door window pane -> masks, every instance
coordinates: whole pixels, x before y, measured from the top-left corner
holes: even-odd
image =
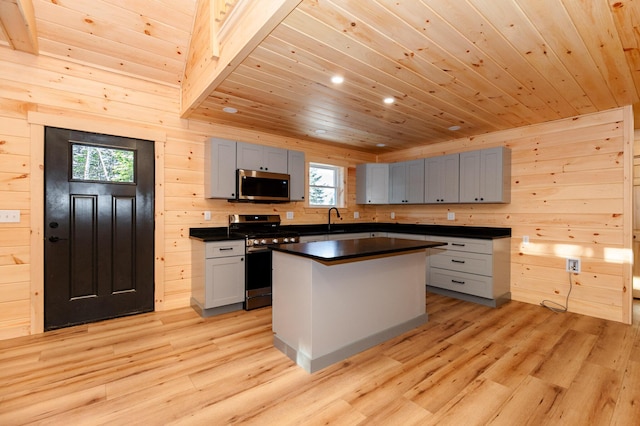
[[[72,144],[71,156],[72,156],[71,174],[72,180],[124,183],[133,183],[135,180],[135,151],[131,150],[101,147],[82,144]]]

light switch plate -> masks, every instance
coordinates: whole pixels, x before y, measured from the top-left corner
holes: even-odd
[[[447,220],[455,220],[455,212],[448,212],[447,215]]]
[[[19,223],[20,221],[20,210],[0,210],[0,222],[3,223]]]

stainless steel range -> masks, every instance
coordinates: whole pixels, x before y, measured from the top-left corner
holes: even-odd
[[[271,289],[272,285],[272,252],[270,247],[275,244],[299,242],[299,235],[294,232],[280,230],[280,215],[229,215],[229,234],[235,236],[242,236],[245,240],[245,259],[245,309],[249,310],[271,305],[272,297]]]

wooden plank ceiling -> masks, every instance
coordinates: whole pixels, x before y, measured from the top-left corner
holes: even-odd
[[[640,101],[640,0],[304,0],[231,72],[187,114],[189,119],[253,129],[330,144],[345,144],[358,150],[379,153],[604,110]],[[53,55],[176,86],[182,83],[196,11],[196,0],[33,0],[36,18],[40,54]],[[330,82],[334,74],[345,78],[341,85]],[[238,109],[235,114],[224,113],[224,106]],[[382,102],[387,96],[394,100],[389,105]],[[461,126],[457,131],[449,130],[450,126]]]

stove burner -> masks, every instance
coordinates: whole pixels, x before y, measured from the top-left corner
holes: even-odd
[[[229,220],[229,235],[238,235],[244,237],[246,242],[246,247],[256,247],[277,244],[298,242],[300,236],[296,233],[291,231],[279,231],[280,219],[279,215],[230,215]]]

